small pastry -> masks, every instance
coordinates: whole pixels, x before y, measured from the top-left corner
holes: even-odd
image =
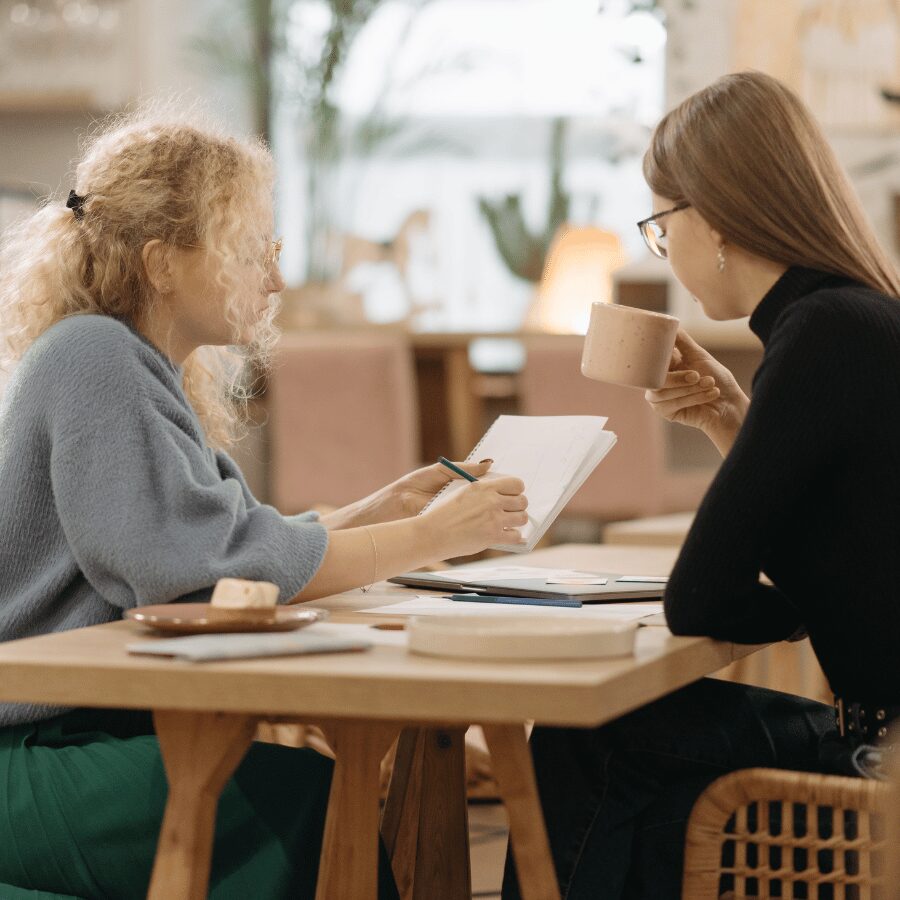
[[[278,586],[274,583],[231,578],[223,578],[218,581],[213,592],[211,603],[215,615],[226,618],[252,619],[266,621],[274,618],[279,591]]]

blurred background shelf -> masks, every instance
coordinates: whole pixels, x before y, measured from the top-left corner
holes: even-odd
[[[82,90],[35,91],[15,90],[0,90],[0,116],[42,116],[58,114],[80,114],[85,113],[101,115],[108,111],[99,104],[91,92]]]

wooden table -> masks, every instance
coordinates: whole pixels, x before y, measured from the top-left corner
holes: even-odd
[[[470,896],[464,766],[464,734],[470,723],[483,726],[501,796],[509,813],[511,840],[526,899],[559,898],[528,751],[525,721],[591,728],[713,672],[754,649],[706,639],[675,638],[663,627],[641,628],[635,656],[610,660],[536,663],[467,662],[414,656],[401,647],[378,646],[366,653],[192,664],[126,653],[125,644],[149,634],[125,621],[0,644],[0,700],[72,705],[152,709],[170,787],[149,893],[151,900],[193,900],[206,895],[216,803],[221,790],[250,745],[258,722],[278,717],[321,725],[336,756],[317,893],[318,900],[346,897],[375,899],[379,816],[379,761],[400,736],[394,774],[380,826],[403,897],[455,899]],[[535,552],[516,561],[531,564],[665,575],[675,554],[669,549],[569,545]],[[335,621],[362,621],[357,610],[411,596],[408,590],[382,585],[363,597],[358,590],[316,604],[333,608]]]

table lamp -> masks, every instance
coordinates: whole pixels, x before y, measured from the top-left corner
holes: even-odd
[[[612,272],[625,263],[627,258],[618,235],[595,227],[576,227],[564,224],[559,228],[550,247],[541,280],[523,325],[525,331],[585,334],[593,302],[612,299]]]

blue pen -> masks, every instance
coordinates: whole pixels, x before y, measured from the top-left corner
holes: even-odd
[[[459,476],[470,482],[476,482],[478,479],[459,467],[449,460],[442,456],[438,456],[438,463],[442,465]]]
[[[454,594],[448,599],[461,602],[475,602],[520,605],[561,607],[572,608],[582,608],[582,601],[575,599],[518,597],[487,595],[461,594]]]

